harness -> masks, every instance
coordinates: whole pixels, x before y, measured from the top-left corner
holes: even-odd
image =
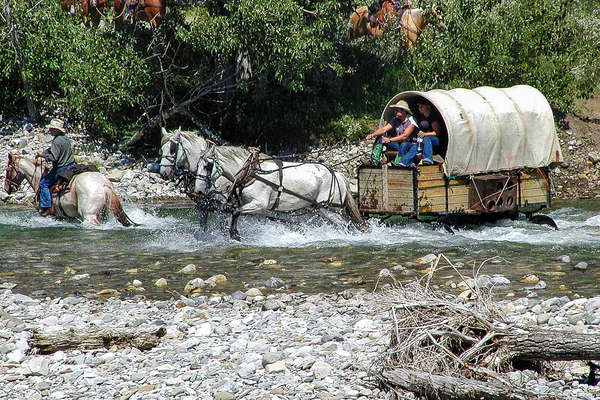
[[[329,166],[324,165],[331,174],[332,178],[327,200],[318,202],[300,193],[284,187],[283,182],[283,169],[298,167],[298,165],[284,166],[282,160],[278,158],[261,158],[259,150],[255,148],[250,148],[250,153],[239,170],[234,174],[225,173],[214,152],[216,144],[211,141],[207,140],[209,148],[200,155],[195,171],[181,171],[176,173],[180,176],[178,183],[185,181],[188,195],[198,206],[204,209],[220,209],[235,213],[241,206],[242,191],[256,181],[263,183],[276,191],[278,195],[269,210],[276,211],[279,207],[282,193],[290,195],[309,203],[313,208],[326,207],[344,207],[343,203],[332,203],[336,190],[341,200],[341,187],[334,170]],[[171,143],[170,154],[163,157],[170,162],[168,166],[178,170],[176,148],[182,147],[189,165],[189,152],[181,142],[181,136],[176,140],[168,139]],[[219,175],[231,182],[231,187],[228,193],[222,193],[215,189],[213,182],[217,179],[214,172],[215,168],[221,171]],[[193,189],[193,184],[195,179],[205,180],[207,187],[206,193],[196,193]],[[265,161],[273,161],[278,168],[271,170],[264,170],[260,164]],[[224,204],[220,207],[215,206],[215,193],[223,196]],[[273,173],[277,171],[277,182],[269,181],[264,175]],[[198,168],[201,162],[207,164],[206,173],[198,174]],[[164,140],[161,145],[165,144],[168,140]],[[195,166],[190,165],[190,170]]]

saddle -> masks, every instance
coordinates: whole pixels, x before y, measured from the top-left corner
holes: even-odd
[[[69,190],[69,185],[74,176],[86,172],[99,172],[95,166],[91,164],[78,164],[73,167],[67,169],[59,173],[58,174],[58,178],[56,182],[50,189],[51,195],[59,195]]]

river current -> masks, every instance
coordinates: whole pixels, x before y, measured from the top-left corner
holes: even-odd
[[[260,286],[271,277],[283,280],[290,292],[337,292],[353,286],[374,289],[381,269],[388,268],[399,282],[421,277],[428,265],[418,265],[415,260],[427,254],[444,254],[458,269],[447,268],[435,274],[440,285],[458,281],[458,273],[469,276],[485,262],[480,272],[487,275],[500,274],[512,281],[510,285],[495,290],[500,295],[524,296],[533,293],[541,297],[577,294],[588,297],[600,294],[600,201],[559,203],[545,212],[557,222],[559,230],[525,221],[503,221],[458,230],[453,235],[424,223],[408,222],[389,226],[370,219],[370,232],[362,233],[325,223],[321,218],[306,215],[284,223],[257,217],[241,217],[239,225],[243,243],[229,241],[226,217],[212,215],[205,229],[200,225],[195,211],[186,203],[142,205],[126,203],[125,210],[140,226],[126,229],[113,220],[100,227],[76,223],[61,222],[39,217],[33,209],[22,207],[0,207],[0,246],[3,254],[0,272],[0,285],[35,297],[95,294],[104,289],[117,289],[124,297],[141,293],[126,290],[127,284],[135,279],[142,281],[145,297],[165,298],[182,291],[188,280],[197,277],[205,279],[216,274],[226,275],[227,282],[205,292],[226,294],[252,286]],[[535,274],[547,284],[544,289],[531,289],[532,284],[519,282],[526,274]],[[177,273],[181,268],[193,262],[199,270],[192,275]],[[159,277],[168,280],[168,289],[159,289],[153,285]],[[587,271],[575,270],[573,264],[587,262]],[[564,255],[571,257],[570,264],[557,259]],[[392,268],[401,264],[406,270]]]

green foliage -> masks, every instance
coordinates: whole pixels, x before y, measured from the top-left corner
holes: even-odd
[[[23,107],[25,96],[29,96],[39,104],[50,110],[57,109],[68,118],[82,120],[92,132],[114,139],[120,138],[127,129],[133,129],[131,115],[139,116],[147,97],[144,91],[148,84],[151,73],[141,55],[136,52],[126,36],[119,33],[96,30],[82,27],[79,19],[74,19],[60,10],[57,3],[50,1],[42,1],[32,8],[30,1],[16,0],[10,2],[12,21],[19,42],[18,55],[8,32],[10,27],[6,25],[1,26],[0,43],[0,63],[3,67],[0,71],[1,86],[5,89],[0,94],[0,103],[6,105],[3,111],[14,112]],[[29,93],[25,93],[21,84],[20,74],[27,76],[30,84]],[[22,66],[17,63],[17,54],[22,60]]]
[[[594,14],[585,10],[578,1],[566,0],[445,0],[439,5],[444,12],[445,31],[429,27],[424,31],[415,47],[409,62],[418,86],[425,89],[434,88],[473,87],[485,85],[500,87],[506,87],[518,84],[528,84],[539,89],[555,108],[561,111],[568,111],[576,98],[589,96],[599,78],[600,36],[598,10]]]
[[[361,117],[357,117],[345,114],[338,119],[331,121],[328,126],[325,133],[321,137],[321,139],[327,142],[350,142],[362,139],[369,133],[372,131],[372,127],[376,121],[365,116]]]
[[[79,19],[61,11],[55,1],[0,0],[2,17],[10,4],[12,23],[0,17],[0,113],[23,113],[27,96],[48,110],[58,109],[63,116],[84,122],[90,132],[116,141],[127,137],[153,118],[185,103],[183,110],[165,116],[167,125],[194,127],[189,116],[194,116],[229,140],[255,145],[305,146],[309,135],[340,141],[355,140],[367,133],[369,122],[378,119],[383,106],[396,93],[407,90],[423,90],[487,85],[499,87],[526,84],[539,88],[558,111],[568,111],[576,98],[590,96],[600,79],[600,11],[587,0],[440,0],[435,3],[443,13],[446,30],[430,25],[423,32],[410,53],[403,50],[404,33],[389,29],[381,38],[365,37],[349,42],[344,37],[353,8],[364,4],[325,0],[198,0],[184,6],[168,4],[167,14],[154,32],[137,25],[116,28],[109,20],[104,28],[82,28]],[[234,73],[244,59],[250,63],[251,75],[245,79]],[[20,45],[16,50],[10,33],[13,27]],[[29,79],[29,92],[25,92],[22,77]],[[414,7],[428,5],[414,0]]]

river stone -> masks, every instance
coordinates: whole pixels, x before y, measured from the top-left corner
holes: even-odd
[[[595,297],[587,300],[584,306],[584,307],[587,312],[591,312],[596,310],[600,308],[600,297]]]
[[[283,355],[279,352],[267,352],[263,355],[262,359],[262,363],[263,367],[269,364],[271,364],[281,360],[282,356]]]
[[[225,283],[227,280],[226,276],[222,274],[218,274],[212,276],[206,280],[206,284],[212,287],[216,286],[216,285]]]
[[[594,164],[596,164],[600,162],[600,152],[596,151],[592,151],[594,152],[590,152],[588,155],[589,160]]]
[[[416,260],[417,263],[420,264],[428,264],[434,262],[437,258],[438,257],[434,254],[428,254],[426,255],[421,257]]]
[[[539,282],[540,280],[538,276],[531,274],[527,274],[529,275],[526,275],[520,279],[520,282],[530,284],[535,284]]]
[[[257,288],[249,288],[245,293],[246,296],[251,298],[254,297],[261,296],[263,295],[261,291]]]
[[[234,400],[235,398],[234,394],[233,394],[229,392],[217,392],[216,394],[215,392],[214,399],[217,400]]]
[[[316,361],[311,367],[310,369],[313,373],[316,379],[322,379],[327,377],[331,375],[332,371],[332,367],[328,363],[321,361]]]
[[[107,179],[108,179],[112,182],[119,182],[123,179],[124,173],[124,171],[117,169],[111,169],[106,175]]]
[[[282,308],[285,308],[285,306],[281,301],[274,299],[269,299],[267,300],[266,300],[262,307],[263,312],[264,311],[276,311]]]
[[[167,287],[168,283],[166,279],[164,278],[160,278],[153,284],[157,287],[162,288]]]
[[[573,269],[577,270],[581,270],[583,271],[587,270],[588,264],[585,262],[580,262],[573,266]]]
[[[261,262],[262,265],[273,265],[277,264],[277,260],[273,259],[266,259]]]
[[[191,280],[185,285],[184,289],[184,293],[188,294],[196,291],[205,287],[206,283],[203,279],[199,278],[194,278],[196,279]]]
[[[390,277],[391,275],[390,270],[386,268],[385,268],[381,270],[380,270],[378,275],[380,278],[385,277]]]
[[[571,261],[571,259],[569,255],[563,255],[557,258],[561,262],[566,263],[570,263]]]
[[[245,300],[246,298],[246,294],[238,290],[230,295],[230,299],[234,302],[241,300]]]
[[[284,361],[276,361],[276,362],[269,364],[265,366],[265,370],[269,373],[273,373],[282,372],[286,370],[286,366]]]
[[[134,279],[132,282],[132,284],[133,286],[138,288],[142,286],[142,282],[140,280]]]
[[[285,287],[285,281],[279,278],[275,277],[271,277],[266,281],[265,282],[265,286],[271,288],[276,289],[281,287]]]
[[[177,272],[187,274],[195,273],[197,270],[197,268],[195,264],[188,264]]]

